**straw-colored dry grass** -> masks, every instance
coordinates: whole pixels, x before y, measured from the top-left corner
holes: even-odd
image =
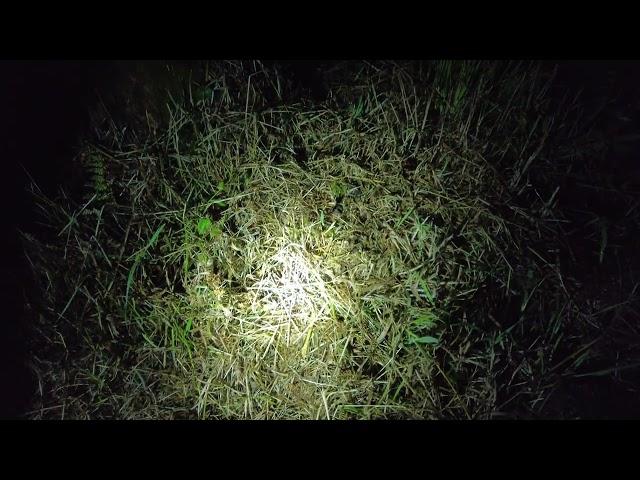
[[[32,417],[119,418],[345,419],[350,418],[487,418],[504,410],[518,395],[533,406],[552,389],[545,362],[556,362],[563,343],[558,325],[573,312],[553,250],[541,250],[554,239],[553,198],[540,187],[535,192],[529,172],[534,162],[544,162],[544,146],[554,120],[545,114],[545,82],[531,66],[443,62],[422,70],[393,64],[363,66],[359,72],[342,67],[329,76],[330,97],[320,105],[284,101],[287,83],[272,69],[243,62],[209,66],[207,82],[169,106],[170,120],[163,130],[156,124],[130,138],[114,122],[97,123],[97,140],[81,148],[77,165],[89,173],[83,199],[37,197],[55,237],[47,244],[28,235],[29,255],[42,287],[38,345],[33,358],[40,385]],[[518,299],[516,319],[500,313],[513,296]],[[533,199],[526,210],[522,198]],[[532,339],[530,347],[517,339]]]

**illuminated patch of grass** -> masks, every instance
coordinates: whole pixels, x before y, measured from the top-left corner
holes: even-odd
[[[41,285],[39,337],[33,363],[41,381],[33,417],[98,418],[486,418],[512,408],[514,400],[531,408],[553,388],[552,376],[560,347],[569,348],[559,324],[576,310],[565,294],[567,282],[549,248],[557,235],[552,195],[545,196],[530,173],[538,161],[543,165],[546,142],[555,120],[545,112],[547,80],[534,66],[444,62],[416,71],[398,64],[364,65],[358,73],[338,69],[328,81],[332,94],[322,106],[300,103],[269,106],[266,98],[282,98],[282,78],[257,63],[211,65],[205,85],[193,86],[199,94],[171,105],[167,131],[149,130],[143,142],[140,133],[129,139],[115,126],[100,131],[101,146],[89,146],[93,176],[84,199],[37,197],[54,234],[48,244],[28,235],[29,254]],[[507,299],[520,299],[515,313],[506,311]]]

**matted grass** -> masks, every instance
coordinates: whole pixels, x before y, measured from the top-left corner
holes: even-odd
[[[558,249],[553,246],[559,234],[554,188],[536,181],[532,166],[547,167],[553,152],[548,135],[569,130],[548,113],[546,91],[549,80],[533,65],[440,62],[423,66],[390,64],[342,66],[326,74],[330,95],[322,104],[288,100],[286,79],[255,61],[207,65],[204,84],[191,84],[182,98],[168,105],[168,125],[130,133],[109,120],[96,124],[96,138],[81,147],[77,160],[89,180],[82,199],[37,197],[54,235],[46,244],[27,234],[29,255],[41,286],[39,337],[33,365],[40,379],[33,418],[229,418],[234,419],[487,418],[542,404],[560,368],[567,369],[583,345],[566,335],[585,325],[570,294],[571,281],[562,276]]]

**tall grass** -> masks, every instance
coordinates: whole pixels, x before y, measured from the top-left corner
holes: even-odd
[[[552,75],[535,64],[487,62],[381,63],[340,65],[327,73],[328,99],[318,104],[286,94],[291,85],[276,69],[254,61],[207,64],[199,83],[193,82],[167,104],[167,121],[127,132],[114,120],[96,123],[96,136],[83,145],[76,161],[88,174],[83,196],[46,199],[33,183],[32,189],[51,234],[45,239],[25,234],[26,249],[39,283],[32,364],[40,379],[31,418],[332,418],[485,418],[540,414],[562,375],[573,375],[597,342],[597,322],[575,295],[581,286],[562,269],[564,213],[558,208],[558,155],[565,151],[575,123],[560,122],[559,113],[574,108],[573,102],[552,110],[548,93]]]

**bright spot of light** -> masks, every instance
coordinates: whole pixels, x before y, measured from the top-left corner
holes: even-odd
[[[277,251],[263,267],[262,278],[252,286],[261,304],[274,318],[294,324],[298,328],[303,329],[307,326],[328,317],[330,300],[325,283],[321,277],[318,266],[311,264],[303,246],[291,242]]]

